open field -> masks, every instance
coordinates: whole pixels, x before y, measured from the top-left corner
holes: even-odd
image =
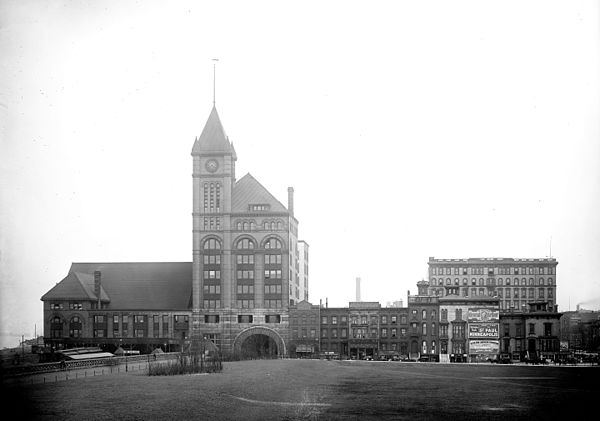
[[[598,401],[600,397],[600,367],[576,367],[489,365],[349,361],[291,360],[264,360],[226,363],[221,374],[148,377],[140,371],[74,379],[44,384],[3,386],[2,394],[5,402],[10,402],[11,410],[5,407],[5,413],[16,413],[18,419],[69,420],[296,420],[461,419],[578,419],[598,419]]]

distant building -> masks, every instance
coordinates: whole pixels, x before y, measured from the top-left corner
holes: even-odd
[[[501,354],[509,355],[512,360],[529,361],[536,361],[540,359],[554,359],[560,352],[560,321],[562,314],[548,308],[548,302],[533,302],[523,311],[503,312],[500,318],[500,328]]]
[[[486,296],[498,298],[500,309],[504,311],[512,310],[519,311],[526,311],[529,303],[544,301],[548,303],[549,310],[554,311],[556,307],[556,267],[558,263],[554,258],[519,259],[515,258],[476,258],[454,259],[438,259],[430,257],[428,263],[428,290],[427,295],[439,296],[456,295],[463,297],[479,297]]]
[[[578,305],[576,311],[568,311],[563,313],[560,322],[560,342],[565,345],[568,350],[575,351],[600,352],[600,311],[595,311],[583,309]]]

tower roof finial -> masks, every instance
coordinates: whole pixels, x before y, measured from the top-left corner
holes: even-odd
[[[215,106],[216,102],[216,62],[220,59],[215,58],[211,59],[213,60],[213,106]]]

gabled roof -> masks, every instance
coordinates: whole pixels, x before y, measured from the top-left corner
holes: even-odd
[[[215,107],[213,106],[211,113],[199,138],[196,139],[192,150],[192,155],[211,153],[216,153],[235,154],[235,152],[227,137]]]
[[[93,273],[92,275],[84,273],[71,272],[61,281],[41,298],[43,301],[54,300],[97,300],[94,287],[94,282]],[[110,301],[110,300],[105,290],[101,286],[101,301]]]
[[[270,212],[287,212],[287,209],[265,188],[251,175],[248,173],[235,183],[232,194],[232,212],[248,212],[248,206],[252,204],[268,204],[270,207]]]
[[[91,286],[92,295],[91,299],[95,299],[93,292],[93,273],[97,270],[101,272],[101,281],[103,296],[110,297],[110,309],[135,310],[186,310],[190,307],[192,291],[192,262],[121,262],[119,263],[73,263],[69,271],[69,275],[49,292],[43,296],[42,300],[62,298],[66,299],[71,297],[59,297],[58,291],[73,289],[73,279],[88,279]],[[72,298],[84,299],[84,295]]]

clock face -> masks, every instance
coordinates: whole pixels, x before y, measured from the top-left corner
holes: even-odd
[[[212,172],[210,173],[215,172],[218,168],[218,163],[216,160],[212,159],[206,162],[206,167],[207,171]]]

